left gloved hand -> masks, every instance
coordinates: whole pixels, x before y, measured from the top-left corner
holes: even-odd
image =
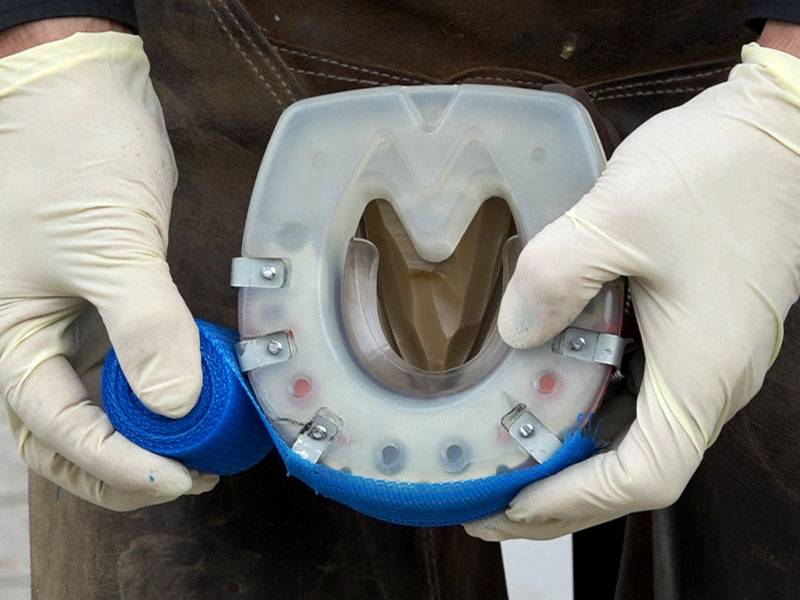
[[[743,64],[734,68],[728,81],[708,90],[681,107],[660,114],[638,129],[618,148],[596,186],[572,210],[546,228],[525,247],[500,309],[499,328],[504,339],[514,347],[540,346],[572,322],[605,281],[628,276],[647,360],[637,404],[637,418],[616,447],[521,490],[505,513],[465,525],[470,534],[492,541],[518,537],[545,539],[573,532],[634,512],[665,507],[677,499],[725,423],[756,394],[782,343],[783,320],[800,293],[800,60],[788,54],[752,44],[743,49]]]
[[[10,426],[21,456],[35,472],[86,501],[115,510],[132,510],[211,490],[219,477],[190,471],[178,462],[141,449],[114,429],[102,409],[99,388],[102,361],[112,341],[130,386],[146,406],[164,417],[181,418],[194,408],[203,382],[198,333],[192,316],[171,278],[166,259],[169,217],[178,174],[159,102],[149,78],[149,63],[139,37],[110,31],[102,33],[79,33],[31,48],[0,60],[0,402],[7,405]]]

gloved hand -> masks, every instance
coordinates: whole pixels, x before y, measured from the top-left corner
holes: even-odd
[[[127,510],[171,500],[183,494],[204,492],[214,486],[218,477],[190,472],[177,462],[147,452],[116,433],[97,402],[101,365],[111,339],[132,388],[146,405],[164,416],[181,417],[194,407],[201,385],[198,331],[172,280],[165,259],[170,208],[177,174],[158,99],[149,80],[149,65],[138,36],[109,32],[77,35],[15,54],[0,61],[0,396],[7,401],[11,424],[20,453],[31,469],[85,500],[117,510]]]
[[[466,525],[468,533],[492,541],[518,537],[545,539],[569,533],[634,512],[668,506],[678,498],[710,445],[715,441],[723,425],[756,394],[782,343],[784,318],[800,292],[800,60],[788,54],[751,44],[742,49],[743,63],[733,69],[727,82],[711,88],[684,105],[656,116],[632,134],[616,151],[596,186],[568,213],[544,229],[525,248],[501,305],[498,330],[506,341],[517,348],[541,345],[567,326],[606,281],[627,275],[643,340],[646,365],[633,424],[614,448],[523,489],[504,513]]]

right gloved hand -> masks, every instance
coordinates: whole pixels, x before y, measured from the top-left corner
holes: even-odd
[[[634,422],[607,452],[600,453],[522,490],[504,513],[466,525],[469,533],[493,541],[519,537],[542,539],[568,534],[633,512],[663,508],[675,502],[726,423],[754,397],[782,344],[784,320],[800,291],[800,58],[751,43],[743,48],[743,63],[732,70],[728,80],[701,93],[683,106],[661,113],[640,127],[619,146],[597,184],[571,209],[540,232],[523,250],[499,311],[498,327],[505,340],[515,347],[540,346],[569,325],[606,281],[627,276],[641,334],[645,361]]]
[[[195,405],[202,382],[197,327],[172,280],[165,260],[170,206],[178,175],[159,103],[149,79],[149,65],[138,36],[110,32],[74,35],[66,39],[38,46],[0,60],[0,360],[0,396],[7,401],[12,430],[20,453],[31,469],[81,498],[115,510],[129,510],[209,490],[219,478],[190,471],[177,462],[140,449],[114,430],[98,402],[99,374],[111,339],[133,391],[151,410],[171,418],[186,415]]]

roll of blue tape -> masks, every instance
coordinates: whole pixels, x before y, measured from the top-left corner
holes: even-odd
[[[269,434],[262,424],[249,387],[239,369],[234,346],[240,340],[236,332],[198,319],[203,377],[203,386],[197,405],[188,415],[179,419],[171,419],[152,412],[142,404],[134,394],[125,378],[114,351],[110,352],[105,361],[102,386],[105,411],[115,428],[134,443],[157,454],[176,459],[188,467],[209,473],[224,475],[238,473],[254,465],[266,456],[273,445]]]

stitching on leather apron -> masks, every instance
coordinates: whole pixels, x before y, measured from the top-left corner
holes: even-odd
[[[243,28],[240,20],[231,10],[228,2],[224,2],[222,6],[231,18],[239,31],[256,51],[272,72],[275,77],[279,80],[286,94],[292,102],[298,99],[288,84],[273,63],[273,62],[247,31]]]
[[[508,83],[520,84],[539,88],[543,85],[544,81],[532,81],[528,80],[514,79],[492,76],[475,76],[473,77],[468,77],[462,80],[462,82],[477,81],[492,81]],[[551,83],[548,79],[546,83]]]
[[[710,77],[728,72],[731,67],[725,66],[698,72],[627,83],[601,85],[593,89],[585,88],[593,100],[600,101],[637,97],[645,97],[659,95],[685,94],[703,91],[709,86],[676,87],[663,89],[641,90],[635,89],[670,83],[695,80]],[[279,52],[295,56],[349,70],[395,81],[422,84],[427,83],[419,79],[395,75],[391,73],[364,67],[311,52],[274,44],[274,46]],[[297,67],[288,67],[292,72],[303,75],[369,86],[383,86],[392,84],[376,80],[349,77],[325,71],[304,69]],[[475,76],[465,78],[459,82],[498,82],[536,88],[541,88],[543,82],[494,76]],[[621,91],[616,94],[605,94],[612,91]],[[620,90],[635,90],[630,92],[624,92]],[[262,26],[262,32],[268,33]]]
[[[324,72],[313,71],[292,67],[288,67],[292,72],[304,75],[330,79],[352,83],[356,83],[373,86],[388,86],[393,84],[385,82],[347,77]]]
[[[653,85],[677,82],[708,77],[729,71],[731,67],[727,66],[691,74],[670,76],[662,78],[629,83],[601,86],[592,90],[589,94],[600,94],[610,91],[624,90]]]
[[[703,91],[709,86],[700,86],[698,87],[690,87],[674,88],[647,90],[638,90],[634,92],[630,92],[600,96],[595,93],[588,92],[594,101],[604,101],[608,100],[626,98],[676,94],[695,93]]]
[[[309,59],[354,71],[389,79],[400,82],[415,83],[421,84],[426,82],[419,79],[395,75],[390,73],[366,68],[355,65],[309,52],[297,50],[276,44],[272,45],[280,52]],[[353,79],[353,81],[362,81]]]
[[[265,86],[268,91],[272,95],[279,107],[284,108],[289,104],[280,98],[273,87],[260,71],[250,58],[239,42],[224,23],[221,16],[210,0],[205,0],[205,3],[214,16],[218,24],[232,42],[239,53],[257,76]]]

